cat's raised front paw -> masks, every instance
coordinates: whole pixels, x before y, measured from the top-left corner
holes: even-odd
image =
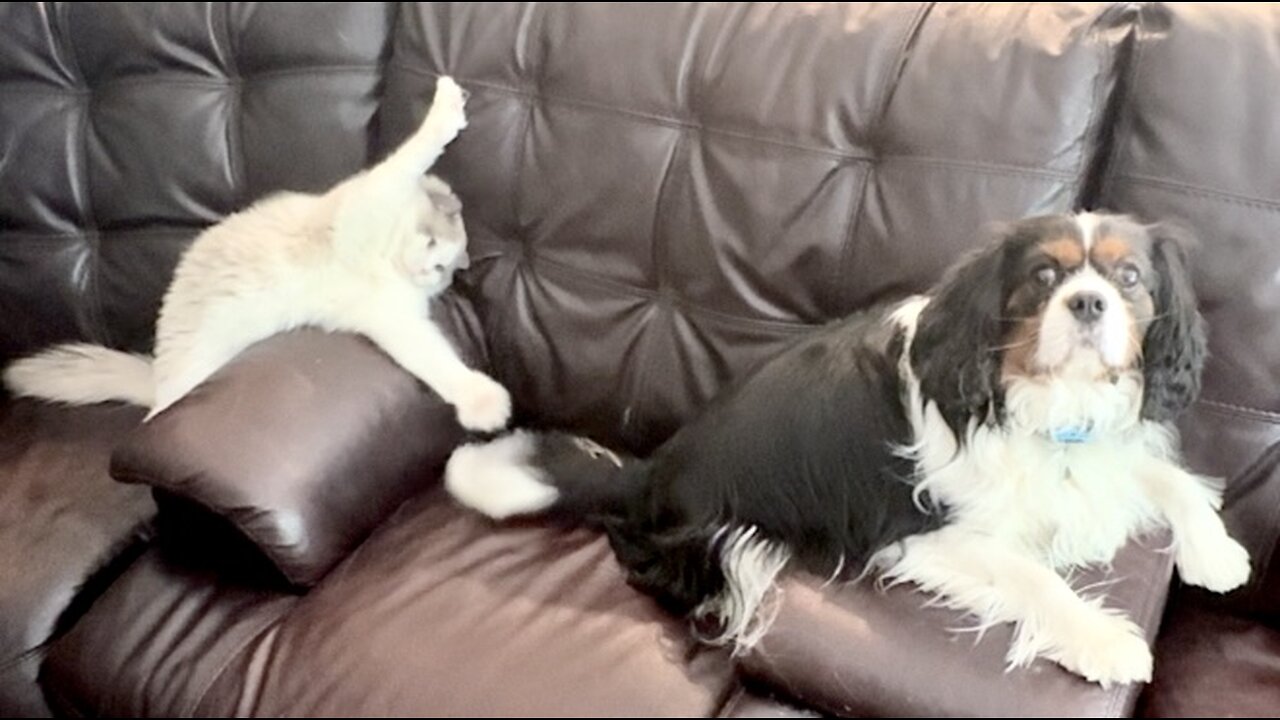
[[[450,76],[441,76],[438,80],[434,96],[428,117],[435,131],[451,139],[468,126],[465,111],[466,93]]]
[[[504,428],[509,421],[511,410],[510,395],[504,387],[483,373],[474,372],[468,379],[458,395],[455,405],[460,423],[466,429],[483,432],[492,432]]]

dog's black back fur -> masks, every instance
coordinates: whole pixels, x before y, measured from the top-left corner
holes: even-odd
[[[913,506],[912,463],[893,452],[912,441],[897,366],[902,349],[901,333],[885,320],[889,308],[881,308],[837,322],[805,337],[720,394],[694,421],[680,430],[646,461],[626,459],[612,477],[588,476],[581,453],[566,453],[568,436],[542,436],[536,460],[562,492],[555,514],[603,527],[633,583],[677,612],[687,612],[722,589],[725,581],[712,541],[724,527],[756,526],[762,538],[786,544],[798,566],[823,575],[841,567],[857,573],[872,553],[905,537],[935,527],[939,520]]]

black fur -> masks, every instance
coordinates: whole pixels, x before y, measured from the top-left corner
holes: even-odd
[[[723,527],[756,526],[763,537],[786,544],[798,566],[826,575],[841,566],[857,573],[872,553],[894,542],[938,525],[939,518],[920,511],[912,502],[912,465],[891,449],[911,442],[897,366],[901,349],[900,333],[886,321],[886,307],[829,326],[798,342],[717,397],[697,419],[679,431],[647,461],[625,460],[626,467],[603,483],[591,478],[582,458],[565,451],[567,439],[553,436],[539,443],[534,465],[545,469],[563,494],[557,513],[585,519],[605,529],[633,584],[656,597],[674,612],[686,613],[723,588],[725,580],[712,545],[713,535]]]
[[[1151,258],[1159,282],[1153,293],[1154,318],[1144,337],[1143,352],[1144,391],[1142,418],[1161,422],[1170,422],[1190,405],[1199,394],[1201,373],[1206,355],[1204,322],[1198,310],[1191,279],[1186,260],[1186,251],[1192,241],[1185,232],[1162,224],[1152,231],[1153,243]]]
[[[725,528],[756,527],[761,537],[787,546],[794,565],[825,576],[840,567],[857,574],[875,552],[905,538],[938,527],[946,518],[915,506],[912,464],[894,451],[912,441],[899,365],[904,345],[902,331],[887,319],[896,305],[888,305],[836,322],[802,339],[732,385],[646,460],[587,453],[574,437],[560,433],[537,435],[534,464],[562,493],[551,514],[571,523],[587,523],[604,529],[632,584],[684,615],[723,590],[726,584],[714,538]],[[1038,241],[1078,233],[1074,219],[1055,216],[1020,221],[1001,230],[993,243],[969,256],[945,275],[919,319],[909,361],[921,385],[922,398],[936,402],[946,422],[962,444],[971,421],[1002,422],[1001,348],[1012,321],[1005,304],[1026,277]],[[1163,421],[1172,418],[1194,398],[1204,354],[1203,332],[1179,240],[1158,234],[1151,248],[1156,318],[1144,338],[1146,384],[1143,417]]]
[[[1006,256],[1003,243],[996,243],[972,255],[946,275],[935,292],[930,304],[920,316],[911,350],[911,366],[920,382],[922,398],[934,399],[943,418],[955,435],[963,440],[971,419],[975,417],[984,420],[998,412],[1000,404],[999,378],[1000,355],[992,350],[1002,345],[1000,315],[1002,299],[1002,286],[991,279],[998,278]]]
[[[920,316],[911,350],[911,366],[921,384],[921,397],[935,401],[944,420],[962,444],[967,437],[966,431],[973,417],[985,422],[1000,422],[1003,412],[1003,395],[1000,383],[1001,349],[1011,318],[1005,317],[1005,302],[1020,278],[1017,263],[1034,243],[1053,234],[1066,236],[1075,231],[1071,221],[1061,216],[1047,216],[992,228],[994,239],[952,267],[930,294],[932,300]]]

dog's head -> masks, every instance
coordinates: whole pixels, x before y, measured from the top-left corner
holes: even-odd
[[[1171,420],[1196,397],[1205,350],[1204,333],[1186,264],[1187,237],[1167,227],[1141,225],[1124,216],[1088,214],[1034,217],[1000,227],[995,242],[962,261],[945,276],[919,320],[910,358],[925,397],[936,402],[949,426],[961,436],[971,418],[1000,420],[1005,390],[1020,384],[1051,388],[1056,384],[1087,388],[1091,384],[1114,384],[1124,377],[1142,380],[1131,384],[1141,390],[1140,417],[1160,422]]]

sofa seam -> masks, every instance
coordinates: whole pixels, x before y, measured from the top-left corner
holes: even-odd
[[[1095,109],[1085,132],[1084,141],[1093,145],[1091,158],[1086,144],[1079,170],[1079,183],[1074,201],[1075,208],[1093,208],[1104,195],[1104,189],[1110,173],[1116,162],[1122,127],[1131,93],[1140,51],[1139,45],[1142,3],[1121,2],[1104,9],[1092,24],[1091,31],[1095,38],[1107,45],[1105,66],[1110,69],[1110,92],[1104,92],[1102,82],[1095,83]],[[1109,38],[1111,32],[1123,27],[1124,35],[1113,43]]]
[[[39,242],[46,241],[69,240],[82,239],[86,235],[92,233],[118,235],[124,237],[155,238],[166,237],[191,232],[199,233],[211,227],[212,223],[206,224],[169,228],[107,229],[87,230],[76,232],[32,232],[20,230],[0,230],[0,237],[8,238],[14,240]]]
[[[112,345],[112,335],[104,322],[99,275],[101,259],[101,240],[97,226],[98,220],[93,197],[93,188],[89,147],[90,128],[94,99],[74,44],[68,39],[63,14],[67,5],[58,5],[50,15],[50,22],[57,22],[55,44],[65,56],[69,71],[74,74],[72,81],[80,92],[74,93],[80,110],[79,141],[80,160],[82,164],[83,200],[83,219],[86,229],[83,235],[83,240],[89,254],[88,272],[85,282],[83,314],[76,312],[86,324],[84,331],[90,341],[108,346]]]
[[[1156,551],[1164,559],[1163,563],[1168,569],[1165,584],[1144,597],[1140,610],[1142,621],[1152,623],[1149,645],[1154,645],[1158,637],[1162,623],[1163,612],[1156,612],[1157,605],[1165,605],[1172,590],[1172,580],[1175,573],[1173,555],[1166,551]],[[1111,696],[1111,700],[1108,704],[1107,713],[1109,717],[1121,717],[1120,710],[1129,704],[1125,689],[1133,686],[1127,684],[1118,686]],[[1141,688],[1133,690],[1132,700],[1135,707],[1141,693]],[[1126,717],[1133,708],[1126,708]]]
[[[1277,538],[1280,538],[1280,504],[1272,506],[1268,514],[1269,522],[1263,526],[1271,530],[1263,546],[1264,556],[1254,559],[1254,571],[1245,587],[1246,594],[1253,593],[1266,584],[1266,577],[1257,573],[1258,569],[1270,571],[1277,554]],[[1280,442],[1275,442],[1262,451],[1255,460],[1235,477],[1248,479],[1265,471],[1268,465],[1280,457]],[[1241,493],[1229,493],[1232,487],[1240,487],[1240,482],[1232,486],[1228,486],[1223,492],[1223,504],[1225,505],[1241,497]]]
[[[1106,205],[1109,197],[1113,192],[1116,181],[1122,174],[1120,169],[1129,154],[1126,141],[1131,138],[1138,107],[1135,90],[1141,78],[1144,58],[1151,40],[1147,31],[1147,14],[1154,4],[1150,2],[1137,3],[1137,17],[1134,24],[1134,48],[1128,71],[1126,95],[1119,100],[1120,105],[1113,137],[1111,153],[1098,184],[1096,202]]]
[[[1069,181],[1075,176],[1071,171],[1021,165],[987,162],[967,159],[905,153],[892,153],[873,155],[846,151],[838,148],[827,148],[692,122],[646,112],[616,107],[590,101],[533,92],[490,81],[458,77],[458,83],[530,99],[538,102],[567,105],[626,117],[633,120],[650,121],[659,125],[768,146],[777,149],[798,151],[840,162],[848,162],[872,165],[889,162],[903,162],[925,164],[988,175],[1041,178],[1047,180]],[[398,63],[390,63],[389,68],[423,76],[435,77],[438,73]]]
[[[1145,184],[1172,192],[1226,202],[1238,205],[1280,213],[1280,201],[1201,186],[1175,180],[1165,179],[1139,173],[1121,173],[1117,179],[1126,179],[1138,184]]]
[[[624,438],[633,428],[637,436],[644,436],[644,420],[633,427],[632,419],[637,415],[644,419],[645,414],[632,412],[633,408],[644,405],[647,398],[643,391],[657,371],[658,365],[654,324],[674,312],[673,306],[680,303],[681,298],[670,282],[671,272],[668,265],[671,254],[667,245],[673,240],[663,227],[664,207],[669,204],[673,184],[676,180],[677,165],[683,162],[686,174],[691,173],[693,159],[694,131],[690,126],[672,127],[676,135],[663,170],[653,205],[649,237],[650,245],[650,258],[656,290],[653,306],[654,315],[648,318],[642,330],[643,336],[637,349],[638,358],[626,392],[626,400],[619,430]],[[689,93],[686,105],[692,109],[694,102],[690,73],[696,62],[685,62],[683,56],[679,64],[684,70],[676,80],[676,88],[685,87]],[[698,30],[698,23],[689,28],[682,51],[695,56],[699,55],[697,43],[692,41]]]
[[[1073,173],[1054,169],[992,163],[975,160],[926,155],[890,153],[879,156],[873,161],[867,162],[875,167],[891,163],[900,162],[911,164],[923,164],[932,167],[969,172],[990,176],[1029,178],[1040,179],[1046,181],[1070,181],[1073,177]]]
[[[1247,406],[1234,404],[1223,401],[1204,399],[1199,399],[1197,403],[1213,411],[1237,417],[1245,418],[1273,425],[1280,425],[1280,413]]]
[[[78,96],[117,92],[139,86],[177,86],[215,90],[225,90],[237,84],[236,76],[210,76],[172,71],[159,71],[153,73],[125,75],[101,81],[90,87],[86,78],[84,88],[64,88],[37,81],[10,81],[0,82],[0,93]],[[246,84],[283,78],[313,74],[319,79],[334,74],[378,74],[383,65],[374,64],[339,64],[284,68],[253,73],[238,77],[239,82]]]
[[[244,155],[243,118],[243,79],[240,75],[239,65],[235,57],[235,45],[231,36],[231,14],[234,7],[230,4],[225,4],[219,22],[213,23],[214,29],[212,35],[216,41],[225,43],[225,57],[227,77],[230,91],[227,96],[228,114],[226,128],[227,164],[233,187],[233,207],[245,207],[249,191],[246,170],[247,161]]]
[[[528,92],[526,96],[527,104],[521,118],[521,125],[516,134],[519,144],[512,181],[512,224],[519,234],[523,235],[525,229],[522,218],[525,204],[524,199],[523,184],[527,175],[528,151],[533,130],[536,108],[537,92]],[[517,63],[523,66],[521,82],[537,87],[538,64],[529,49],[529,38],[533,33],[533,29],[546,13],[538,13],[540,7],[537,3],[526,6],[528,15],[521,19],[519,30],[521,37],[516,37],[517,48],[525,47],[525,56],[517,59]],[[472,81],[456,78],[460,83],[473,84]],[[392,67],[407,67],[393,60]],[[520,242],[521,245],[527,246],[527,242]]]
[[[663,297],[663,293],[617,281],[598,277],[590,273],[546,257],[536,252],[526,253],[527,260],[533,264],[542,265],[564,278],[590,285],[598,289],[623,293],[635,299],[656,303]],[[812,331],[819,323],[794,322],[761,318],[753,318],[735,315],[705,307],[692,302],[676,293],[668,293],[673,305],[681,310],[743,328],[759,330],[772,329],[782,332],[801,333]]]
[[[841,291],[846,285],[840,281],[850,272],[856,252],[854,238],[862,219],[867,197],[879,164],[872,161],[855,182],[857,195],[850,204],[850,210],[845,222],[840,252],[833,269],[833,277],[827,281],[842,306],[849,304],[848,291]],[[880,80],[881,86],[877,97],[872,136],[881,130],[896,88],[909,61],[909,48],[918,37],[934,4],[925,3],[918,6],[895,51],[895,59]]]
[[[533,92],[490,81],[458,77],[458,83],[526,98],[534,102],[568,105],[626,117],[635,120],[644,120],[668,127],[749,142],[784,150],[798,151],[842,162],[851,162],[872,165],[879,163],[902,161],[946,167],[986,175],[1001,175],[1013,177],[1036,177],[1048,180],[1070,181],[1075,175],[1069,171],[1019,165],[986,162],[966,159],[904,153],[876,155],[846,151],[838,148],[827,148],[692,122],[653,113],[616,107],[591,101]],[[392,61],[388,68],[423,76],[435,77],[437,73]]]
[[[1101,118],[1103,114],[1100,110],[1104,104],[1102,96],[1104,92],[1105,78],[1111,74],[1118,54],[1113,46],[1106,48],[1090,83],[1090,104],[1086,121],[1081,132],[1081,141],[1082,145],[1079,159],[1075,164],[1073,176],[1070,182],[1072,187],[1072,207],[1079,207],[1084,199],[1083,195],[1088,187],[1088,177],[1090,161],[1090,144],[1096,140],[1095,135],[1101,128]],[[1102,16],[1094,19],[1088,32],[1097,40],[1100,33],[1097,25]],[[1094,150],[1102,149],[1100,145]],[[1109,9],[1103,11],[1104,16]]]
[[[461,77],[457,80],[463,84],[475,86],[498,92],[525,97],[544,103],[549,102],[572,106],[683,129],[695,129],[707,133],[724,135],[771,145],[790,150],[796,150],[831,157],[846,159],[851,158],[869,162],[873,159],[865,155],[845,152],[834,148],[823,148],[745,133],[738,131],[711,127],[652,112],[624,108],[584,99],[535,92],[492,81]],[[392,68],[418,75],[433,75],[431,71],[400,63],[393,63]]]

